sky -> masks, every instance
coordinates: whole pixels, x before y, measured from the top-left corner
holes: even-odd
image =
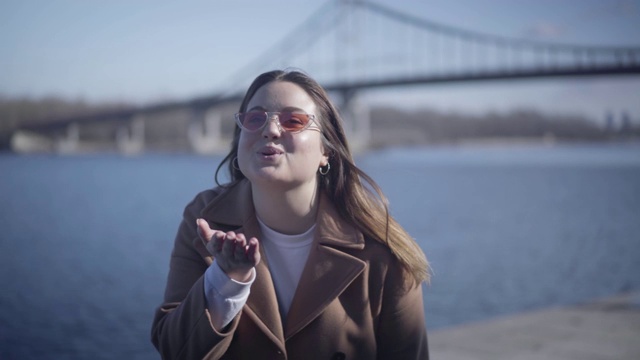
[[[132,102],[136,104],[151,104],[159,101],[187,99],[217,93],[230,74],[236,73],[304,22],[313,20],[311,16],[327,1],[295,0],[270,1],[252,0],[187,0],[183,1],[147,0],[0,0],[0,97],[32,97],[57,96],[73,100],[81,99],[91,102]],[[379,4],[439,23],[483,33],[530,40],[573,44],[640,47],[640,0],[374,0]],[[363,102],[404,107],[426,106],[448,112],[473,113],[530,108],[552,113],[584,115],[601,120],[608,111],[616,115],[626,112],[640,123],[640,76],[572,79],[543,79],[501,82],[464,83],[371,91],[362,95]]]

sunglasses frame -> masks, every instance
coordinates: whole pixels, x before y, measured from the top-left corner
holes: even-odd
[[[286,111],[278,112],[258,111],[254,110],[254,111],[243,112],[235,113],[234,116],[236,122],[240,129],[252,133],[262,131],[267,124],[271,122],[275,118],[277,118],[276,124],[280,130],[284,132],[295,133],[301,132],[309,128],[312,122],[315,122],[315,115],[299,111],[299,112]],[[280,120],[283,113],[296,114],[304,115],[308,117],[308,121],[301,129],[297,130],[288,130],[282,125]],[[241,121],[241,116],[251,113],[262,113],[266,114],[266,119],[264,123],[258,128],[254,130],[249,129],[244,126]]]

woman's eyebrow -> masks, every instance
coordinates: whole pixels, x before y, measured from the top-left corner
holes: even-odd
[[[282,112],[283,111],[292,112],[306,112],[306,111],[300,108],[293,106],[289,106],[282,108],[278,111]],[[261,106],[255,106],[250,109],[246,111],[268,111],[267,109]]]
[[[293,106],[289,106],[282,109],[281,110],[281,111],[298,112],[305,112],[306,114],[306,111],[300,108]]]

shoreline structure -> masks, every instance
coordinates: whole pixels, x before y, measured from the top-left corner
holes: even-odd
[[[562,360],[605,359],[640,359],[640,292],[631,292],[572,306],[557,307],[505,316],[481,322],[461,325],[432,331],[429,335],[430,354],[435,358],[442,360],[544,360],[549,359]]]

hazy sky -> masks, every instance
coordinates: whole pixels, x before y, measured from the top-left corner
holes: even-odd
[[[165,99],[181,99],[209,94],[218,89],[223,81],[267,49],[314,13],[325,1],[296,0],[272,1],[250,0],[223,1],[53,0],[0,0],[0,95],[12,97],[56,95],[72,99],[82,98],[91,101],[125,101],[147,103]],[[586,0],[375,0],[380,4],[430,20],[483,33],[543,41],[592,45],[623,45],[640,46],[640,1]],[[608,109],[616,113],[627,111],[640,122],[640,75],[632,77],[548,80],[445,85],[373,92],[363,95],[366,101],[405,105],[424,104],[441,110],[467,112],[511,109],[517,107],[535,107],[549,112],[580,113],[599,119]]]

